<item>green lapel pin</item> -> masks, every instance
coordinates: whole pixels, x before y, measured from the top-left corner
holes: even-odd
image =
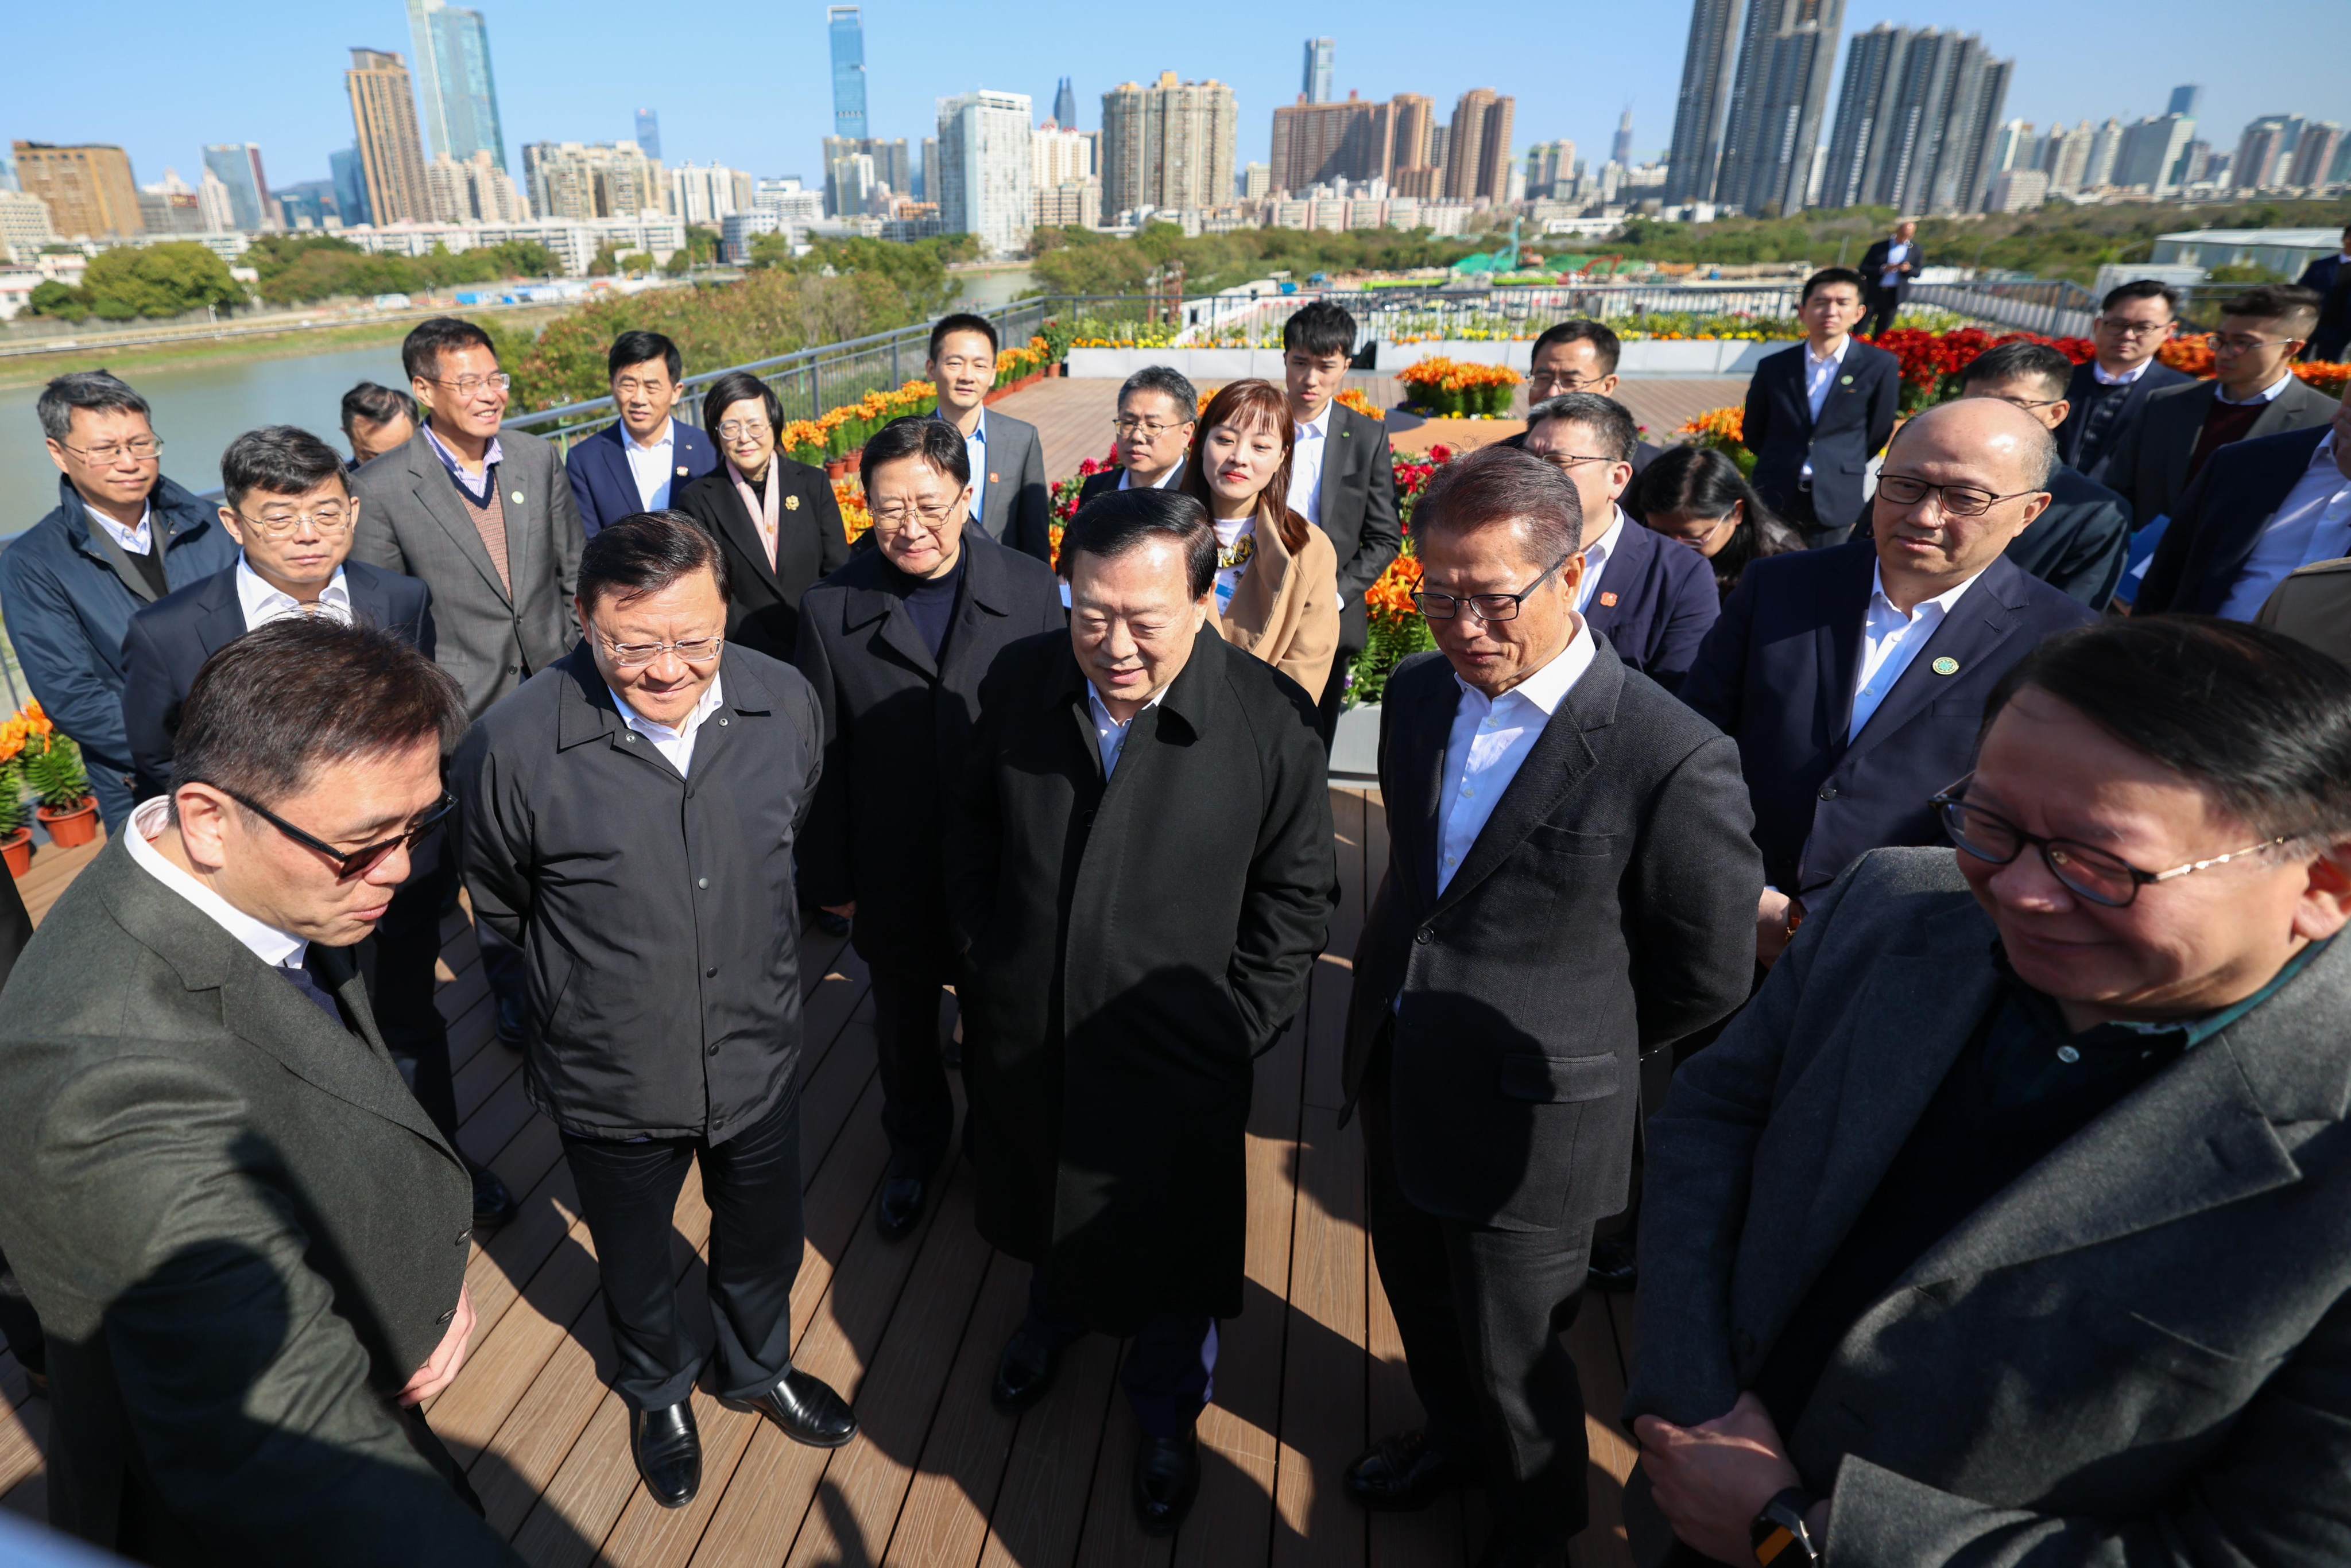
[[[1938,657],[1932,661],[1931,668],[1935,674],[1947,677],[1954,675],[1959,672],[1960,666],[1959,660],[1947,655]]]

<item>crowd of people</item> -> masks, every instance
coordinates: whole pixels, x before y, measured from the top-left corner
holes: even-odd
[[[609,353],[615,422],[565,452],[506,423],[510,380],[479,327],[438,317],[402,345],[407,391],[364,384],[342,401],[346,456],[298,427],[248,431],[223,454],[216,506],[167,478],[148,404],[104,371],[58,377],[38,401],[59,504],[0,557],[0,603],[33,691],[84,754],[111,839],[34,931],[0,877],[0,1334],[51,1399],[49,1507],[58,1526],[142,1562],[514,1563],[422,1407],[459,1374],[475,1324],[464,1265],[517,1199],[464,1154],[433,964],[464,889],[504,1042],[559,1137],[593,1249],[632,1459],[653,1500],[683,1508],[703,1484],[696,1386],[819,1448],[857,1438],[852,1402],[791,1359],[801,1218],[802,928],[844,934],[869,968],[886,1161],[872,1222],[889,1243],[914,1234],[960,1147],[982,1236],[1029,1269],[1026,1314],[998,1355],[989,1397],[1008,1416],[1046,1400],[1072,1344],[1113,1334],[1136,1433],[1129,1501],[1146,1532],[1176,1532],[1195,1499],[1222,1321],[1241,1312],[1253,1065],[1299,1014],[1337,901],[1327,755],[1376,582],[1405,544],[1385,427],[1339,403],[1358,326],[1322,301],[1286,325],[1282,376],[1198,391],[1164,366],[1120,388],[1114,469],[1090,477],[1055,551],[1039,432],[987,403],[998,342],[985,317],[948,316],[928,340],[937,412],[887,424],[859,455],[871,531],[852,543],[824,473],[783,454],[778,395],[749,373],[717,376],[687,424],[678,348],[632,330]],[[1439,467],[1414,510],[1415,604],[1436,643],[1386,683],[1377,756],[1389,850],[1353,955],[1342,1116],[1364,1118],[1367,1230],[1425,1422],[1382,1438],[1332,1480],[1367,1510],[1484,1490],[1487,1568],[1556,1568],[1586,1520],[1586,1398],[1562,1337],[1588,1290],[1642,1287],[1625,1419],[1641,1448],[1625,1517],[1645,1562],[2335,1563],[2351,1556],[2350,956],[2331,953],[2351,899],[2351,415],[2294,379],[2321,295],[2260,287],[2227,305],[2210,383],[2157,364],[2181,301],[2154,282],[2106,295],[2089,365],[2020,341],[1976,359],[1959,399],[1897,421],[1896,361],[1853,332],[1890,316],[1921,262],[1908,229],[1802,286],[1803,342],[1763,358],[1745,408],[1752,475],[1722,452],[1643,441],[1604,324],[1563,321],[1533,344],[1527,429]],[[671,1218],[690,1173],[711,1211],[705,1309],[683,1298]]]

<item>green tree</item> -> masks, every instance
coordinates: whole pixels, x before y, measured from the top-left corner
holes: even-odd
[[[141,247],[120,246],[102,252],[91,261],[83,283],[96,314],[106,319],[167,318],[210,307],[233,308],[249,302],[245,288],[230,276],[226,264],[204,245],[191,242],[173,242]]]
[[[91,303],[87,292],[50,278],[35,286],[28,297],[27,307],[33,315],[53,317],[74,323],[84,321],[90,315]]]

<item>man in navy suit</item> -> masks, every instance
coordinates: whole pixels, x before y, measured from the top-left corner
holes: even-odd
[[[1853,339],[1850,333],[1863,314],[1864,278],[1850,268],[1828,268],[1813,274],[1803,286],[1798,312],[1807,332],[1806,341],[1767,356],[1756,366],[1744,404],[1743,441],[1758,459],[1751,481],[1760,496],[1782,520],[1801,529],[1811,547],[1819,548],[1844,543],[1861,503],[1866,465],[1884,447],[1894,428],[1900,391],[1899,363],[1892,354]]]
[[[1579,318],[1555,323],[1535,339],[1531,351],[1526,396],[1531,412],[1535,406],[1571,392],[1584,392],[1613,399],[1619,383],[1617,369],[1621,356],[1621,340],[1613,330],[1596,320]],[[1636,437],[1633,466],[1635,481],[1664,450]],[[1627,493],[1618,498],[1618,508],[1636,522],[1644,520]],[[1529,431],[1522,431],[1494,444],[1525,450]]]
[[[684,360],[674,341],[653,331],[628,331],[616,338],[608,354],[608,371],[620,421],[572,447],[565,464],[587,538],[628,514],[668,509],[691,482],[716,470],[719,457],[707,434],[671,418],[679,397]]]
[[[280,618],[309,614],[390,629],[431,659],[436,648],[430,590],[419,580],[348,559],[360,502],[349,489],[342,461],[329,446],[298,427],[277,426],[246,432],[223,455],[220,524],[241,548],[235,565],[170,594],[134,616],[126,639],[124,713],[139,801],[171,793],[175,782],[173,754],[181,711],[199,673],[213,654],[245,633]],[[446,1030],[434,999],[440,921],[453,868],[434,857],[447,853],[436,836],[413,848],[415,867],[376,929],[370,997],[386,1043],[427,1114],[455,1148],[458,1127]],[[474,1173],[475,1224],[485,1230],[513,1218],[517,1201],[495,1172],[468,1164]]]
[[[2351,556],[2351,402],[2338,406],[2330,424],[2243,441],[2220,448],[2189,490],[2158,547],[2134,608],[2135,615],[2175,609],[2251,622],[2279,583],[2304,565]]]
[[[2103,481],[2112,455],[2124,435],[2137,425],[2152,393],[2188,383],[2194,379],[2158,362],[2154,356],[2177,329],[2180,296],[2173,286],[2148,278],[2124,283],[2106,294],[2092,327],[2094,359],[2074,369],[2065,392],[2069,410],[2057,433],[2063,461],[2090,479]]]
[[[1678,687],[1706,634],[1720,614],[1720,597],[1705,556],[1665,539],[1626,514],[1619,500],[1634,475],[1638,427],[1624,406],[1606,397],[1579,391],[1556,397],[1533,408],[1522,450],[1564,471],[1578,492],[1584,523],[1583,567],[1574,607],[1595,634],[1604,636],[1622,661],[1671,691]]]
[[[2351,224],[2345,225],[2340,254],[2314,260],[2297,281],[2300,286],[2316,291],[2324,299],[2320,318],[2303,356],[2313,361],[2339,362],[2351,346]]]
[[[1748,566],[1681,687],[1682,699],[1738,742],[1768,883],[1758,908],[1758,961],[1774,962],[1813,896],[1867,849],[1942,842],[1931,796],[1967,773],[1985,701],[2002,674],[2047,636],[2094,618],[2092,611],[2006,560],[2002,551],[2049,506],[2048,477],[2058,462],[2053,435],[2023,410],[1985,397],[1930,408],[1906,424],[1881,472],[1869,536],[1836,549],[1765,558]]]

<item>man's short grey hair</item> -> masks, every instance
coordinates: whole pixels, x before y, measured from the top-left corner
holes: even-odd
[[[70,432],[70,415],[75,409],[92,410],[120,410],[152,418],[150,404],[127,384],[104,369],[64,374],[48,382],[37,400],[37,410],[45,437],[63,442]]]
[[[1491,524],[1512,524],[1520,529],[1531,562],[1543,568],[1578,552],[1583,545],[1583,520],[1579,493],[1566,473],[1548,462],[1520,450],[1497,444],[1484,447],[1438,467],[1416,504],[1413,519],[1413,532],[1424,540],[1436,534],[1457,538]]]
[[[1174,368],[1164,366],[1148,366],[1132,374],[1123,384],[1118,394],[1117,406],[1123,410],[1129,397],[1139,392],[1156,392],[1167,396],[1180,410],[1180,423],[1196,421],[1198,405],[1196,390],[1189,380]]]

